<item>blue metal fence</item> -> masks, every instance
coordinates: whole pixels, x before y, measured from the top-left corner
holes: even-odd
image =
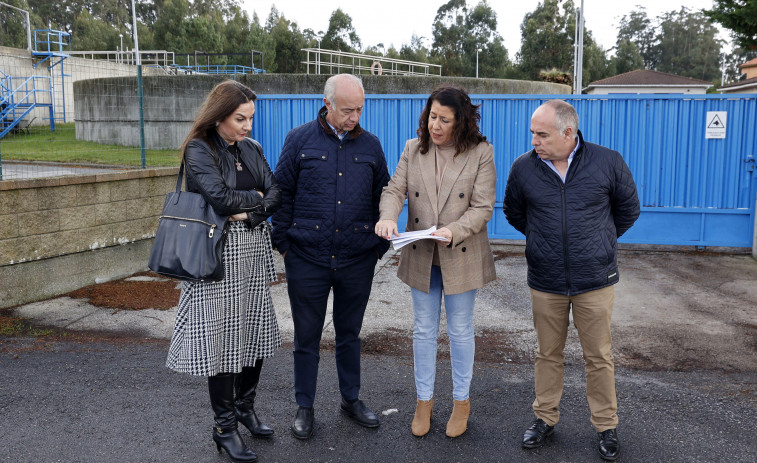
[[[509,168],[516,157],[530,149],[530,115],[540,104],[552,98],[564,98],[575,106],[581,119],[580,128],[586,140],[618,150],[629,165],[636,181],[642,206],[642,215],[637,223],[620,241],[630,243],[706,246],[751,247],[753,239],[757,172],[754,168],[754,159],[757,155],[757,94],[739,96],[691,95],[471,95],[474,102],[481,105],[482,132],[494,146],[498,180],[496,209],[488,228],[491,238],[522,239],[522,235],[507,224],[501,208]],[[361,126],[379,136],[392,173],[406,141],[414,136],[427,95],[367,95]],[[251,136],[261,142],[271,165],[275,166],[287,132],[298,125],[312,120],[322,105],[322,97],[317,95],[260,95]],[[727,111],[726,139],[705,139],[707,111]]]

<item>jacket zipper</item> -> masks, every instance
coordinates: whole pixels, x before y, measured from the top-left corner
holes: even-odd
[[[561,185],[562,219],[563,243],[563,249],[566,281],[567,285],[567,295],[571,296],[571,281],[569,267],[568,239],[567,220],[567,212],[566,196],[565,185],[563,182]]]
[[[217,226],[216,224],[212,224],[202,220],[198,219],[165,215],[161,215],[158,219],[164,219],[162,218],[171,219],[189,221],[201,223],[206,225],[210,227],[208,237],[211,238],[214,236],[214,231]]]

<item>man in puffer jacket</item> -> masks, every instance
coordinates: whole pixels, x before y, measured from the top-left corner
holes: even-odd
[[[509,223],[526,236],[526,254],[534,320],[538,344],[535,366],[535,399],[533,406],[536,419],[523,436],[522,447],[539,448],[546,437],[552,435],[560,415],[558,410],[563,387],[563,356],[571,308],[585,358],[586,388],[592,423],[598,433],[600,456],[606,460],[616,460],[620,449],[616,430],[618,422],[610,327],[614,296],[614,285],[619,279],[617,264],[617,239],[631,227],[640,214],[638,195],[630,170],[618,152],[584,141],[578,126],[578,116],[572,105],[560,100],[551,100],[539,107],[532,115],[530,128],[534,149],[516,159],[511,168],[505,192],[504,212]]]
[[[378,138],[360,127],[359,122],[364,103],[364,90],[360,80],[351,74],[339,74],[328,79],[324,88],[324,105],[315,120],[295,128],[287,135],[275,173],[281,192],[281,208],[273,217],[273,244],[284,257],[289,296],[294,326],[294,374],[295,396],[298,407],[291,430],[295,438],[308,439],[313,434],[315,397],[320,345],[329,294],[333,288],[333,322],[335,333],[335,348],[342,412],[362,426],[379,427],[379,419],[359,398],[361,345],[359,337],[377,260],[387,251],[389,243],[373,233],[378,218],[381,193],[389,178],[385,157]]]

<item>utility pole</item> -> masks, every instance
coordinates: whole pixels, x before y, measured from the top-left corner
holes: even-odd
[[[30,18],[29,11],[25,10],[9,4],[2,2],[0,4],[19,11],[24,14],[25,18],[27,34],[27,44],[28,42],[27,48],[30,52],[32,49],[31,29],[30,22]]]
[[[479,48],[477,48],[476,51],[476,76],[477,80],[479,76],[479,52],[483,51]]]
[[[573,94],[580,94],[582,90],[582,79],[583,57],[583,47],[584,25],[584,1],[582,0],[577,21],[574,60],[574,81]]]

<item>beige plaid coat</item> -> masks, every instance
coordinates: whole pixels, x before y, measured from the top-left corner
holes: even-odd
[[[493,259],[486,226],[492,215],[496,196],[496,172],[493,160],[493,147],[485,141],[468,150],[457,154],[447,164],[438,194],[436,187],[434,150],[422,155],[419,150],[419,138],[408,140],[392,178],[383,191],[380,203],[380,220],[397,221],[406,197],[408,202],[408,217],[406,231],[423,230],[435,225],[439,228],[446,227],[452,232],[453,238],[451,246],[438,245],[438,250],[445,294],[456,294],[479,288],[496,278]],[[398,276],[404,282],[412,287],[425,292],[429,291],[431,268],[436,240],[424,239],[402,247]]]

